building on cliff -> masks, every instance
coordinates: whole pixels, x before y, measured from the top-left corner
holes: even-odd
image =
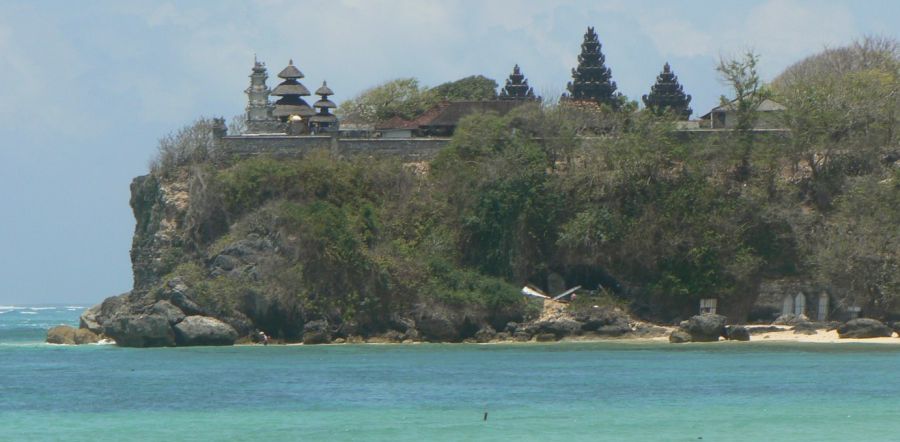
[[[311,95],[309,91],[299,80],[305,77],[290,59],[288,64],[277,76],[283,80],[272,90],[265,84],[268,77],[265,64],[255,59],[250,78],[250,86],[244,91],[248,96],[248,104],[246,110],[246,128],[245,135],[304,135],[336,129],[338,119],[330,112],[337,107],[328,97],[335,94],[325,83],[315,92],[321,98],[314,105],[318,113],[303,98]],[[269,99],[270,95],[280,98],[272,104]]]

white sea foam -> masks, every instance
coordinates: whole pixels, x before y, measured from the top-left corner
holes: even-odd
[[[21,311],[18,313],[22,314],[35,315],[39,313],[35,311],[34,311]]]
[[[0,305],[0,310],[21,310],[26,308],[24,307],[14,306],[6,305]]]
[[[55,307],[29,307],[26,309],[34,311],[49,310],[54,310],[57,308]]]

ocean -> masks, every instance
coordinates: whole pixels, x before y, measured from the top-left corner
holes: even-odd
[[[0,307],[0,441],[57,440],[80,441],[164,440],[311,441],[375,440],[444,441],[490,440],[685,441],[794,441],[900,440],[900,375],[900,345],[739,343],[681,344],[623,342],[489,345],[463,344],[194,347],[190,348],[130,349],[107,345],[65,346],[43,344],[47,328],[59,324],[77,325],[83,306]]]

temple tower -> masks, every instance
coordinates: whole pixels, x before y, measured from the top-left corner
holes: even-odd
[[[501,90],[498,98],[501,100],[535,100],[536,98],[532,89],[528,84],[527,80],[520,70],[519,66],[516,63],[512,73],[506,81],[505,86]]]
[[[248,104],[246,108],[247,128],[249,132],[258,132],[271,125],[274,120],[272,115],[273,107],[269,101],[270,90],[266,84],[268,76],[265,63],[258,62],[254,56],[254,65],[251,72],[250,79],[250,86],[244,91],[248,96]]]
[[[308,117],[311,117],[315,112],[301,97],[310,95],[308,89],[296,80],[303,78],[304,76],[293,64],[291,59],[288,65],[277,75],[284,80],[271,92],[271,95],[282,97],[275,103],[273,116],[284,122],[289,122],[293,133],[303,133],[297,131],[301,125],[306,125]]]
[[[688,106],[691,100],[691,96],[684,93],[682,85],[678,81],[677,76],[672,72],[669,64],[665,63],[663,70],[657,77],[656,82],[651,88],[650,94],[642,96],[642,100],[646,107],[658,115],[661,115],[667,112],[674,112],[680,119],[687,120],[692,112],[692,109]]]
[[[593,27],[589,27],[584,36],[584,40],[581,46],[581,53],[578,57],[578,66],[572,70],[573,81],[568,83],[567,87],[568,93],[563,95],[563,100],[572,101],[585,101],[608,105],[615,109],[619,107],[619,95],[616,91],[617,87],[615,82],[611,81],[611,70],[605,66],[605,57],[601,50],[602,46]]]
[[[335,93],[327,86],[327,82],[323,81],[323,85],[314,92],[321,98],[313,105],[319,112],[310,118],[311,129],[317,132],[327,131],[336,129],[337,124],[337,120],[336,116],[330,113],[330,109],[336,108],[336,104],[327,98]]]

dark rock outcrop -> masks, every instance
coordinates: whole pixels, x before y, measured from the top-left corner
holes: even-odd
[[[104,334],[115,340],[118,345],[128,347],[159,347],[175,345],[175,336],[167,318],[159,315],[132,315],[127,314],[115,316],[104,322]]]
[[[174,325],[184,320],[186,316],[182,310],[166,300],[162,300],[155,303],[150,309],[150,313],[162,316],[166,318],[170,325]]]
[[[85,310],[80,316],[79,327],[82,329],[87,329],[96,334],[103,333],[102,325],[99,321],[98,316],[101,311],[101,303]]]
[[[215,318],[195,315],[185,317],[173,327],[174,330],[176,343],[180,346],[212,346],[233,345],[238,336],[237,332],[230,325]]]
[[[486,343],[491,341],[497,337],[497,333],[492,326],[487,325],[481,329],[476,333],[474,337],[477,342],[482,343]]]
[[[848,321],[836,329],[840,338],[853,338],[860,339],[865,338],[888,337],[892,336],[893,330],[889,327],[878,320],[867,318],[859,318]]]
[[[743,341],[750,341],[750,332],[746,327],[742,326],[726,326],[726,339],[730,340]]]
[[[703,314],[694,316],[688,320],[681,323],[680,328],[690,334],[692,342],[711,342],[718,341],[719,337],[723,337],[727,336],[725,327],[727,320],[724,316],[713,314]]]
[[[536,324],[539,334],[551,333],[558,339],[567,336],[571,336],[580,334],[583,326],[582,322],[567,318],[560,318],[553,320],[543,321]]]
[[[303,339],[304,345],[324,344],[330,343],[332,339],[331,333],[328,322],[325,320],[314,320],[316,321],[311,321],[304,324]],[[399,340],[399,332],[397,332],[398,338]]]
[[[460,328],[457,319],[449,312],[443,309],[435,309],[435,310],[423,312],[416,321],[417,328],[426,340],[438,342],[454,342],[460,340]]]

